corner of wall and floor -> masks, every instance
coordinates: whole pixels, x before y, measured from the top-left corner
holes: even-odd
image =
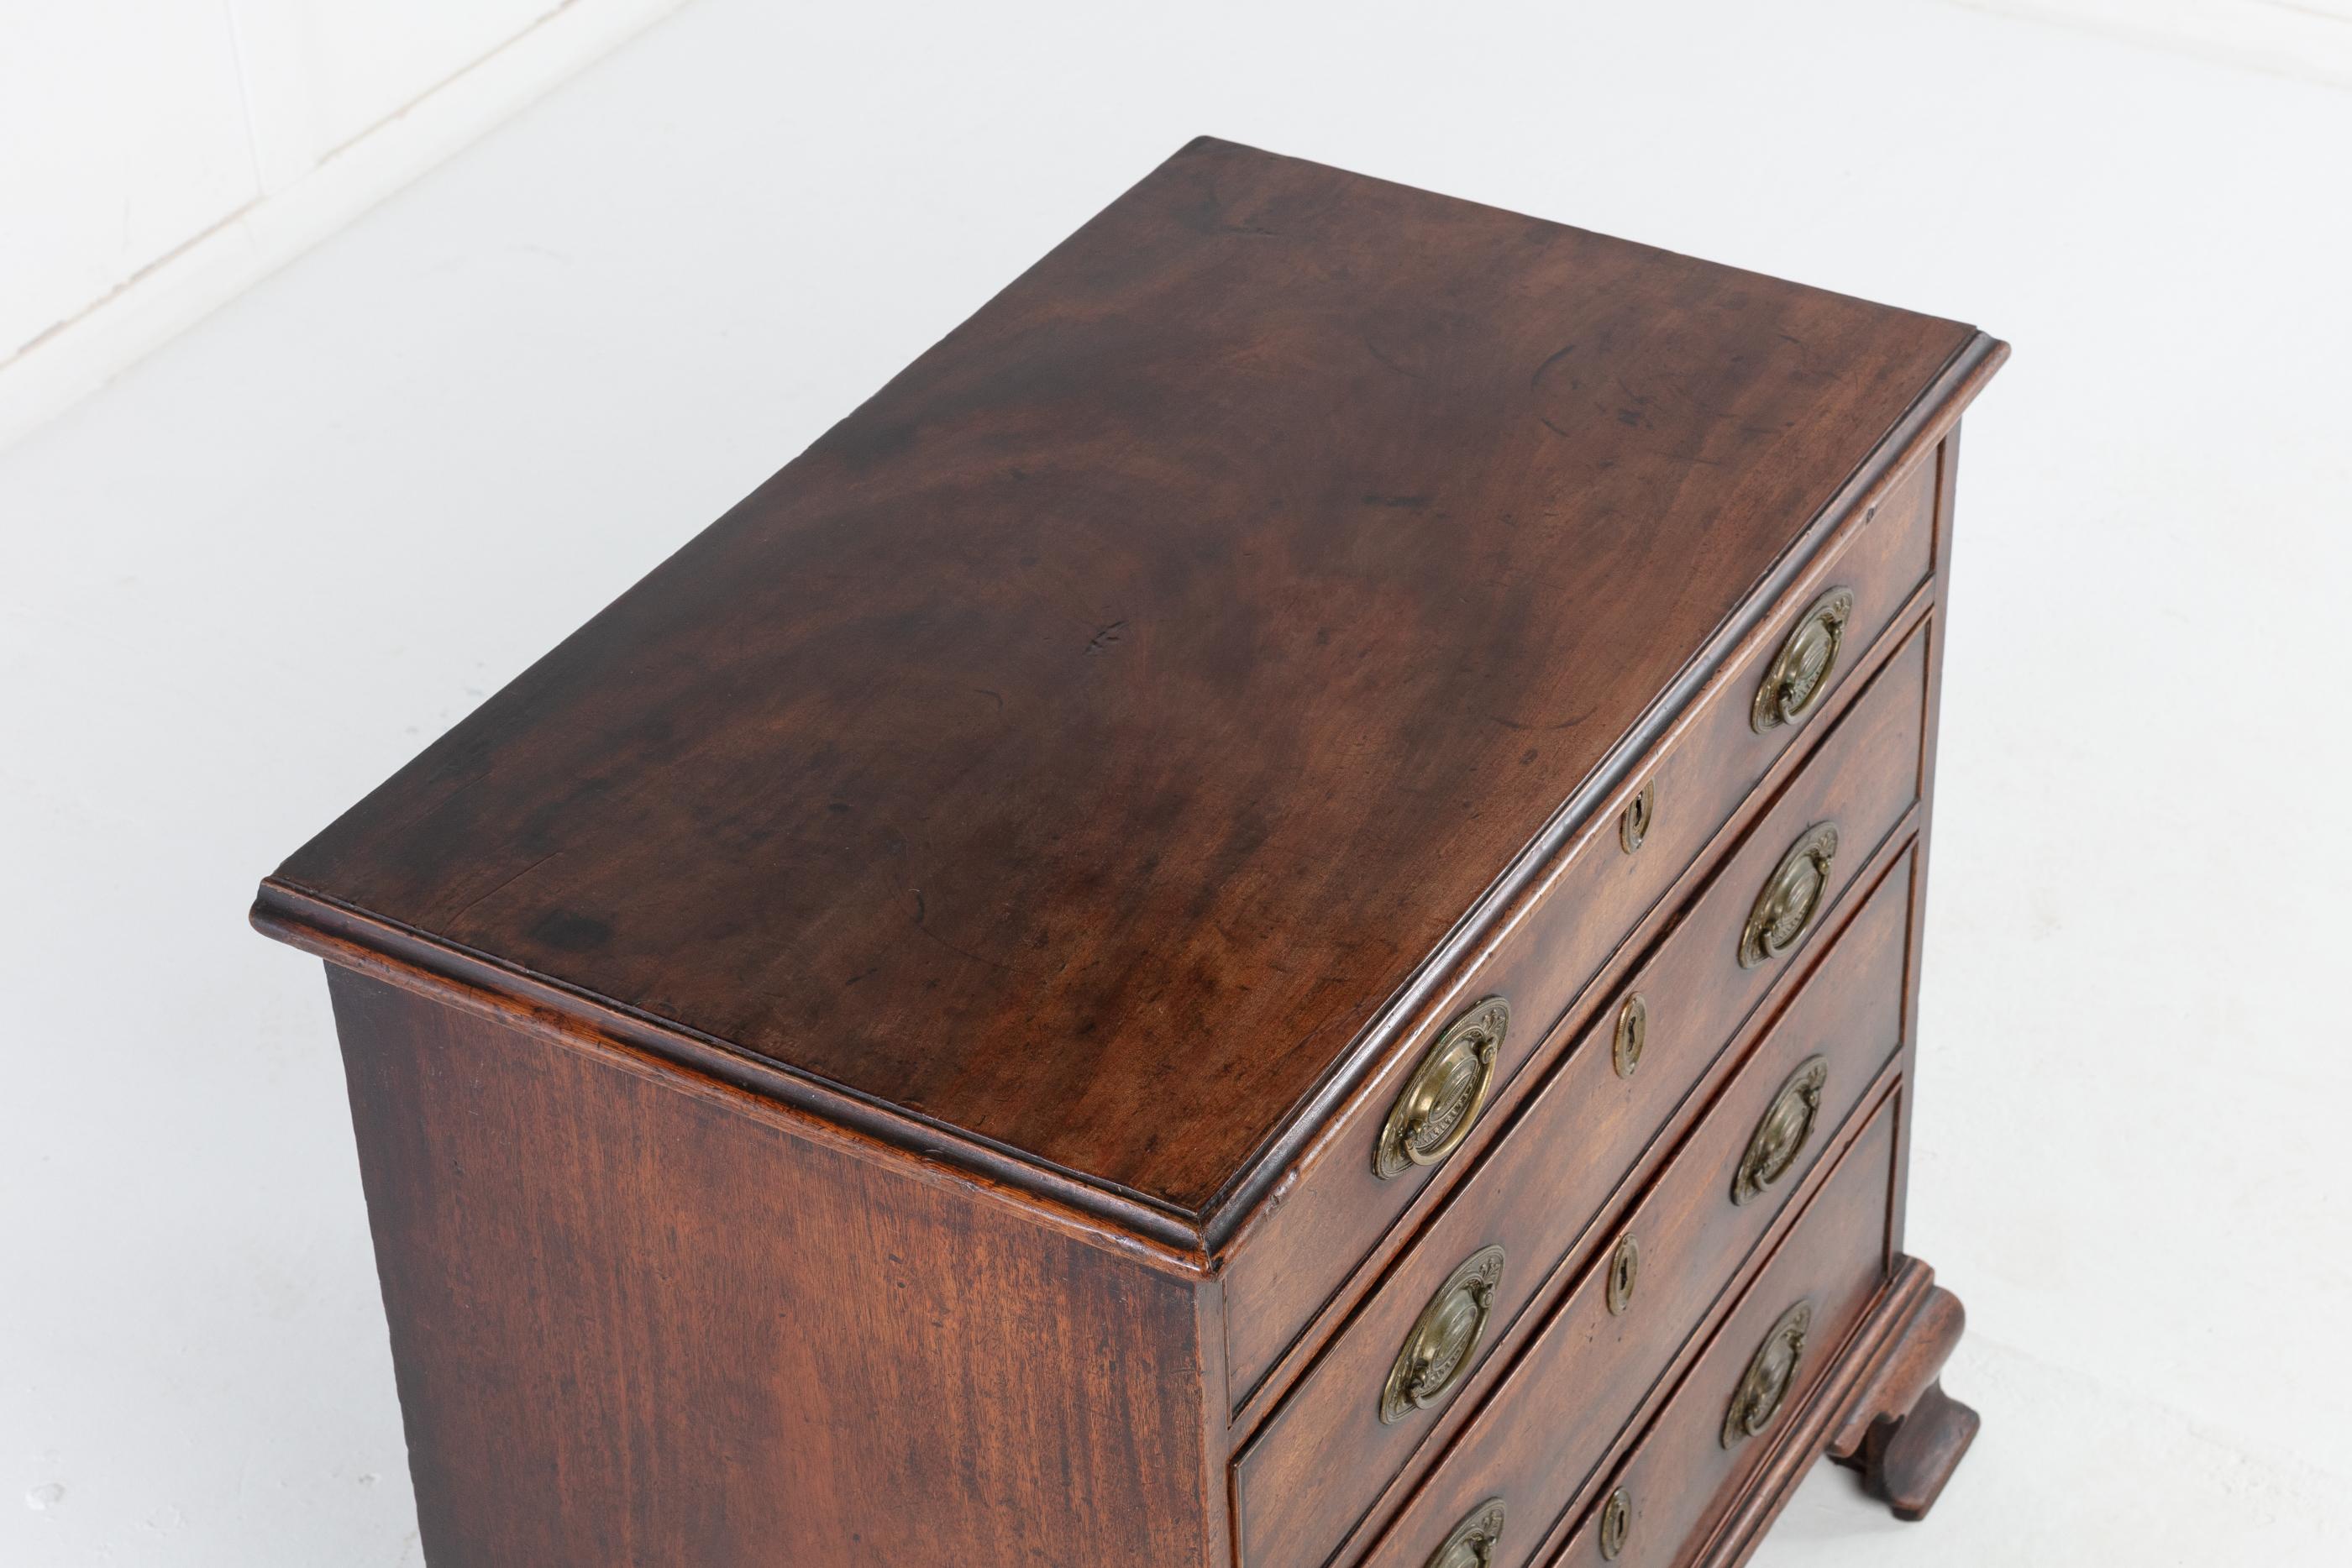
[[[678,6],[684,0],[417,0],[413,5],[327,5],[319,0],[236,0],[155,8],[135,0],[91,0],[89,4],[11,13],[0,52],[0,213],[13,243],[0,244],[0,448],[95,392],[138,360]]]

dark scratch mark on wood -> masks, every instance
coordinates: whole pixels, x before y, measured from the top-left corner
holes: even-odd
[[[1003,972],[1011,972],[1011,966],[969,951],[950,942],[927,926],[927,904],[919,889],[910,889],[915,901],[914,923],[918,930],[929,939],[955,956]]]

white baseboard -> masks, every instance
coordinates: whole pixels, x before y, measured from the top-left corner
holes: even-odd
[[[333,153],[296,181],[257,200],[149,267],[76,317],[54,328],[0,365],[0,448],[8,444],[105,384],[133,362],[415,179],[626,39],[677,7],[684,0],[573,0]]]
[[[2352,0],[1957,0],[1970,7],[2063,24],[2277,74],[2339,86],[2352,86]]]

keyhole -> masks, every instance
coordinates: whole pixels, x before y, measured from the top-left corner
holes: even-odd
[[[1641,847],[1652,824],[1654,809],[1654,784],[1645,784],[1642,789],[1624,808],[1621,820],[1621,844],[1625,852],[1632,853]]]
[[[1600,1527],[1599,1545],[1602,1559],[1612,1562],[1620,1556],[1628,1538],[1630,1527],[1630,1499],[1625,1488],[1621,1487],[1613,1490],[1604,1506]]]
[[[1612,1068],[1622,1080],[1630,1078],[1638,1068],[1646,1040],[1647,1009],[1644,998],[1636,994],[1628,998],[1621,1009],[1612,1046]]]
[[[1606,1294],[1606,1305],[1611,1315],[1620,1315],[1628,1308],[1637,1282],[1640,1264],[1640,1249],[1634,1239],[1629,1235],[1621,1239],[1612,1260]]]

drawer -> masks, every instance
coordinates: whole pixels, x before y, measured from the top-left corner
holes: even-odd
[[[1474,1423],[1424,1480],[1367,1563],[1416,1568],[1455,1521],[1484,1500],[1499,1494],[1536,1528],[1527,1544],[1577,1496],[1638,1407],[1857,1106],[1901,1041],[1911,906],[1911,856],[1893,867],[1640,1201],[1603,1239],[1577,1281]]]
[[[1651,765],[1570,841],[1489,955],[1458,988],[1454,1021],[1473,1017],[1482,998],[1506,998],[1510,1019],[1496,1053],[1490,1082],[1499,1089],[1534,1056],[1633,928],[1688,869],[1795,741],[1811,738],[1876,652],[1874,644],[1931,572],[1934,556],[1937,462],[1931,455],[1892,481],[1876,506],[1847,526],[1736,659],[1718,671],[1657,746]],[[1406,1164],[1385,1177],[1375,1171],[1375,1152],[1391,1107],[1417,1066],[1444,1040],[1442,1030],[1394,1062],[1313,1145],[1281,1197],[1236,1249],[1226,1273],[1228,1381],[1236,1405],[1266,1375],[1303,1328],[1444,1166]],[[1759,692],[1786,690],[1786,665],[1811,671],[1825,658],[1810,703],[1784,719],[1782,704],[1758,701]],[[1847,603],[1832,651],[1814,608],[1831,599]],[[1649,811],[1638,838],[1624,830],[1623,801],[1645,796]]]
[[[1235,1500],[1243,1562],[1249,1568],[1297,1568],[1317,1563],[1419,1448],[1445,1404],[1475,1379],[1480,1365],[1729,1041],[1757,1001],[1793,958],[1793,947],[1752,967],[1742,967],[1739,947],[1762,889],[1811,827],[1834,821],[1840,836],[1817,906],[1826,911],[1916,800],[1927,666],[1925,629],[1901,648],[1821,742],[1819,750],[1625,982],[1622,996],[1641,996],[1647,1022],[1640,1055],[1621,1072],[1614,1008],[1580,1039],[1248,1444],[1235,1463]],[[1482,1327],[1440,1394],[1400,1408],[1388,1389],[1402,1348],[1425,1310],[1460,1312],[1480,1289],[1487,1292]],[[1891,958],[1874,949],[1832,992],[1897,1016],[1902,961],[1898,938]],[[1891,917],[1898,936],[1908,911],[1907,868],[1874,899],[1874,934]],[[1889,1051],[1900,1027],[1864,1028],[1842,1049]]]
[[[1631,1453],[1594,1497],[1586,1515],[1549,1568],[1670,1568],[1722,1515],[1770,1453],[1772,1438],[1799,1416],[1890,1275],[1890,1193],[1895,1180],[1900,1092],[1890,1095]],[[1531,1548],[1551,1521],[1528,1517],[1520,1541]],[[1790,1333],[1802,1333],[1791,1367]],[[1497,1565],[1521,1561],[1506,1552],[1494,1558]]]

